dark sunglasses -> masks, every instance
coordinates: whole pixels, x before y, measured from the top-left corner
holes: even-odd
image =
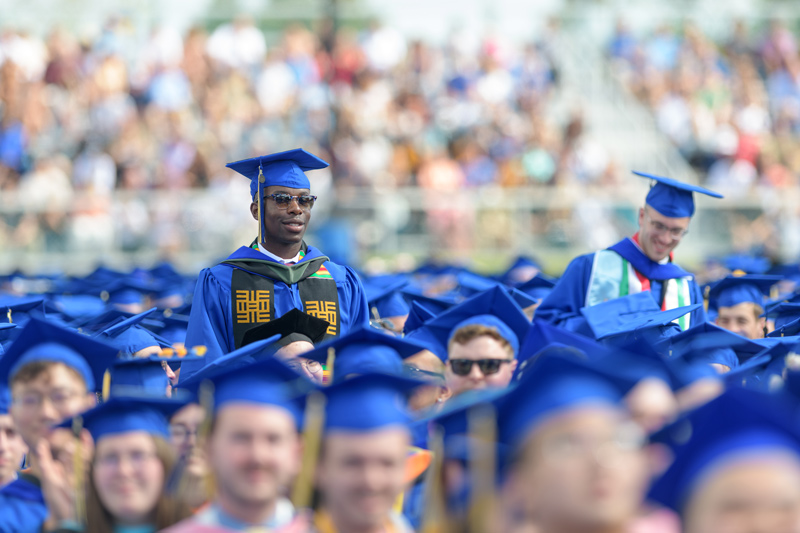
[[[279,208],[287,208],[293,200],[297,200],[299,206],[305,208],[311,209],[316,201],[317,196],[311,195],[304,195],[294,196],[284,193],[277,193],[275,194],[265,195],[265,198],[272,198]]]
[[[483,359],[479,360],[461,359],[450,359],[449,362],[453,373],[459,376],[467,376],[472,370],[473,364],[477,363],[480,370],[484,375],[489,375],[497,373],[500,369],[502,364],[512,362],[508,359]]]

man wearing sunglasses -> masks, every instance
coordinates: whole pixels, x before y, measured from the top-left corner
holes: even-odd
[[[508,387],[517,365],[518,339],[513,330],[495,315],[476,315],[463,321],[454,328],[448,343],[448,356],[445,367],[445,375],[446,383],[453,396],[472,390],[492,388],[499,389]]]
[[[203,345],[207,347],[206,364],[242,346],[247,331],[279,318],[295,308],[329,323],[324,340],[337,337],[358,326],[369,324],[367,302],[361,281],[351,268],[333,263],[319,250],[305,243],[304,237],[317,196],[312,195],[306,171],[328,167],[328,163],[304,150],[297,149],[231,163],[227,166],[251,180],[251,214],[258,222],[258,236],[249,247],[241,247],[220,264],[201,272],[197,283],[186,339],[186,345]],[[298,347],[290,344],[281,348],[297,355]],[[181,372],[194,373],[199,369],[182,366]],[[308,343],[301,343],[303,351],[312,348]],[[200,365],[187,361],[183,365]]]
[[[577,257],[571,262],[558,282],[536,311],[536,317],[573,331],[591,335],[591,331],[581,313],[582,308],[627,295],[647,291],[663,311],[703,302],[702,295],[693,275],[673,263],[673,252],[687,233],[695,208],[693,192],[721,199],[720,194],[701,187],[658,176],[637,172],[633,173],[637,175],[655,181],[647,195],[644,207],[639,209],[639,231],[630,238],[626,238],[607,249]],[[705,311],[702,307],[678,320],[683,330],[706,321]]]

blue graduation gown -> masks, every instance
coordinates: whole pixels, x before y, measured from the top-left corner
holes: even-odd
[[[579,256],[572,260],[553,289],[536,310],[535,317],[557,326],[593,337],[591,329],[579,310],[585,306],[595,253],[591,253]],[[619,252],[639,272],[649,279],[651,283],[650,293],[653,297],[656,304],[660,304],[665,281],[672,278],[690,274],[672,263],[660,264],[649,259],[630,239],[626,238],[609,248]],[[692,304],[703,302],[702,292],[693,277],[689,282]],[[701,307],[691,313],[691,324],[696,325],[706,322],[705,310]]]
[[[200,272],[195,289],[192,308],[186,334],[186,347],[201,345],[207,346],[206,359],[202,362],[186,360],[182,364],[181,375],[193,373],[203,366],[234,350],[233,315],[231,300],[231,280],[235,267],[224,262]],[[368,305],[361,280],[352,268],[334,263],[328,260],[323,265],[334,279],[339,300],[340,326],[339,334],[342,335],[359,326],[369,324]],[[274,305],[276,318],[295,308],[304,310],[297,283],[290,285],[274,279]],[[227,260],[242,260],[275,261],[259,251],[248,247],[240,247]],[[325,256],[318,250],[309,246],[304,257],[298,264]]]
[[[0,533],[28,533],[41,531],[42,527],[48,516],[48,511],[41,490],[37,486],[22,477],[5,486],[0,489]]]

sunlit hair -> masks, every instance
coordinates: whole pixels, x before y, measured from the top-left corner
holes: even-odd
[[[25,364],[14,374],[10,381],[12,387],[17,383],[25,384],[29,383],[37,379],[41,376],[49,373],[51,369],[57,366],[62,366],[85,387],[86,385],[83,376],[74,368],[59,361],[41,360],[36,360]]]
[[[94,461],[89,470],[86,491],[86,504],[87,520],[86,533],[113,533],[115,520],[109,511],[105,507],[100,499],[93,480],[94,468]],[[154,518],[153,524],[158,532],[188,517],[192,514],[189,506],[177,498],[165,494],[162,487],[162,493],[152,514]],[[169,479],[169,475],[176,463],[175,453],[171,445],[163,438],[154,436],[156,455],[163,467],[165,483]]]
[[[448,347],[449,352],[454,344],[464,345],[476,338],[483,336],[487,336],[497,341],[509,355],[512,359],[514,355],[513,349],[510,343],[494,328],[478,324],[470,324],[458,329],[450,340]]]

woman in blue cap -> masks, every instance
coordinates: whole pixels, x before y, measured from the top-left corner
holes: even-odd
[[[172,400],[116,397],[81,415],[85,427],[94,438],[95,450],[87,478],[86,493],[86,526],[80,526],[81,517],[75,516],[75,523],[61,523],[61,529],[69,531],[85,531],[89,533],[153,533],[174,524],[191,514],[188,506],[166,494],[165,487],[175,462],[174,452],[168,443],[168,417],[185,404]]]
[[[537,317],[574,331],[590,334],[580,309],[619,297],[640,292],[649,292],[660,309],[665,310],[703,302],[703,298],[694,276],[673,262],[673,252],[686,234],[695,209],[693,192],[717,198],[723,197],[707,189],[668,178],[637,172],[633,174],[655,181],[638,216],[639,231],[630,238],[626,238],[607,249],[577,257],[569,265],[553,289],[536,311]],[[679,320],[682,330],[706,320],[704,310],[700,308]]]

